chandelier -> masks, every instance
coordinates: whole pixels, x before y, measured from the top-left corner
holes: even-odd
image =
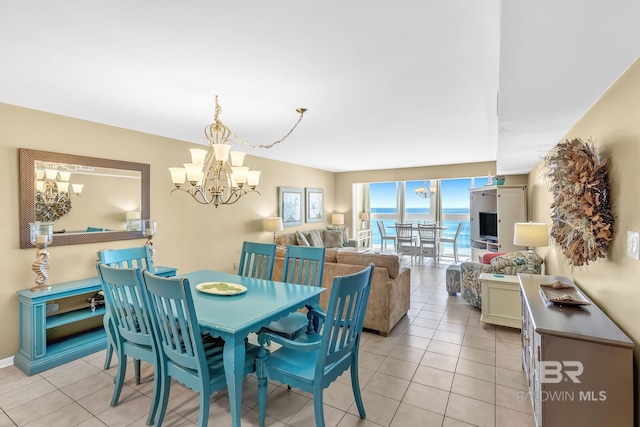
[[[72,173],[69,166],[62,164],[44,163],[36,169],[35,215],[36,221],[48,222],[55,221],[71,211],[71,198],[80,195],[83,189],[83,184],[69,183]]]
[[[424,186],[424,187],[415,188],[415,190],[414,190],[416,194],[417,195],[422,198],[429,198],[434,195],[435,195],[436,188],[434,187],[428,187],[427,185],[427,181],[425,181]]]
[[[260,171],[251,171],[249,167],[243,166],[245,152],[230,151],[231,144],[236,141],[252,148],[270,148],[283,141],[293,132],[302,119],[306,108],[300,108],[296,110],[300,115],[297,121],[285,136],[271,144],[255,146],[247,143],[241,139],[219,120],[219,116],[222,110],[215,95],[215,111],[214,122],[205,127],[205,136],[209,146],[209,150],[199,149],[190,149],[191,155],[191,163],[186,163],[181,167],[175,167],[169,168],[175,188],[171,191],[181,190],[188,193],[198,202],[202,204],[213,204],[216,208],[220,205],[228,205],[237,202],[241,197],[250,192],[260,193],[255,189],[259,183]],[[185,177],[189,184],[185,186]]]

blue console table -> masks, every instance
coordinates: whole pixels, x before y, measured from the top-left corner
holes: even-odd
[[[36,374],[106,348],[107,338],[101,321],[106,309],[103,305],[92,309],[90,303],[86,301],[102,289],[100,282],[97,277],[53,285],[50,291],[33,291],[26,289],[18,291],[19,301],[20,342],[19,350],[14,359],[14,364],[28,375]]]
[[[19,351],[14,358],[14,364],[28,375],[33,375],[107,348],[107,337],[101,320],[106,311],[104,305],[92,307],[89,301],[102,287],[98,277],[52,285],[49,291],[33,291],[26,289],[18,290],[20,331],[19,340]],[[177,268],[158,266],[153,268],[155,274],[166,277],[175,276]]]

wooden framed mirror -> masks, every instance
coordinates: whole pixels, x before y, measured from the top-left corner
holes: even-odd
[[[126,226],[127,212],[139,212],[139,219],[150,219],[150,165],[146,164],[19,148],[20,248],[32,248],[29,223],[39,220],[44,221],[53,221],[54,237],[51,246],[91,243],[144,238],[142,231],[130,231],[131,227]],[[45,169],[56,169],[60,171],[71,172],[70,182],[84,185],[79,196],[71,195],[70,199],[52,206],[53,200],[43,201],[42,192],[42,179],[46,174]]]

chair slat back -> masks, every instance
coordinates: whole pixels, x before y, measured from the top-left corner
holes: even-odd
[[[244,241],[238,271],[238,275],[248,277],[270,280],[272,273],[275,260],[276,244],[269,244]]]
[[[418,224],[418,235],[421,243],[435,243],[437,239],[437,229],[435,224]]]
[[[463,224],[461,221],[459,224],[458,222],[458,226],[455,234],[454,239],[457,239],[462,230]]]
[[[314,286],[321,286],[322,282],[324,269],[325,251],[325,247],[312,247],[288,245],[286,249],[284,264],[282,282]]]
[[[377,226],[378,224],[379,231],[382,237],[386,237],[386,232],[383,221],[377,221]]]
[[[154,275],[148,272],[144,272],[143,279],[148,301],[151,320],[164,356],[175,366],[185,369],[189,377],[200,376],[205,382],[209,382],[209,374],[200,329],[196,315],[188,278],[165,278]]]
[[[141,284],[142,277],[140,268],[130,268],[112,267],[98,262],[97,268],[111,315],[120,335],[115,339],[154,348],[154,342],[144,294]]]
[[[413,228],[412,224],[396,224],[396,232],[398,239],[399,240],[408,241],[412,241],[413,239]]]
[[[373,265],[370,265],[362,271],[350,275],[342,276],[336,276],[333,281],[325,321],[322,332],[321,355],[316,366],[316,374],[320,375],[326,367],[343,359],[351,354],[357,347],[362,331],[363,324],[372,278]]]
[[[114,267],[135,268],[139,268],[143,270],[148,269],[151,264],[151,260],[148,246],[145,246],[121,249],[114,250],[110,249],[102,250],[98,251],[99,262]]]

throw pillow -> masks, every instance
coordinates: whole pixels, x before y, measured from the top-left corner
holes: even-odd
[[[321,236],[320,230],[311,230],[309,234],[310,234],[310,238],[309,242],[311,246],[318,247],[324,247],[324,243],[322,239],[322,234]]]
[[[349,246],[349,244],[348,227],[327,227],[327,230],[338,231],[342,234],[342,237],[343,241],[341,246],[345,246],[343,247]]]
[[[323,230],[323,239],[325,248],[336,248],[343,247],[343,241],[342,232],[335,230]]]
[[[492,259],[499,256],[507,254],[507,252],[489,252],[491,253],[486,253],[482,255],[481,262],[484,264],[490,264]]]
[[[296,236],[297,242],[299,246],[310,246],[310,245],[307,239],[302,232],[298,231],[295,232]]]

